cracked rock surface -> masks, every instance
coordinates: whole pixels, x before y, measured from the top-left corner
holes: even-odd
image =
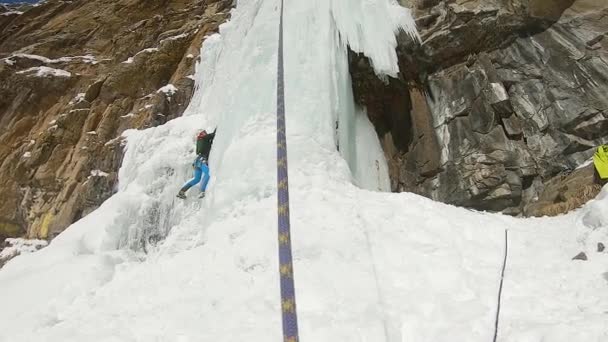
[[[402,0],[403,4],[413,9],[422,39],[420,46],[402,34],[398,48],[402,73],[398,79],[382,82],[374,74],[364,56],[351,55],[351,71],[355,96],[361,105],[366,106],[383,144],[389,166],[393,191],[412,191],[440,201],[482,210],[501,211],[511,214],[542,215],[555,210],[545,210],[550,201],[542,200],[567,184],[593,187],[593,177],[571,172],[591,157],[597,145],[608,142],[608,2],[601,0],[460,1],[428,0],[408,1]],[[566,181],[564,176],[573,173]]]

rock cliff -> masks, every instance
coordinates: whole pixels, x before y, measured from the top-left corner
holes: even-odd
[[[389,164],[393,191],[413,191],[437,200],[482,210],[501,211],[512,214],[540,215],[548,212],[536,203],[544,198],[546,205],[570,201],[569,196],[561,193],[550,200],[544,192],[555,193],[556,179],[562,179],[591,156],[597,144],[608,142],[608,2],[601,0],[486,0],[482,1],[404,0],[404,4],[414,10],[422,41],[419,45],[403,34],[400,40],[399,53],[402,73],[400,78],[383,82],[374,75],[365,57],[352,54],[351,64],[354,92],[360,104],[366,106],[383,144]],[[592,187],[592,178],[577,174],[589,181],[575,184]]]
[[[479,209],[529,215],[554,214],[572,209],[595,195],[598,187],[593,184],[592,167],[574,169],[590,157],[596,144],[608,142],[608,2],[596,0],[400,0],[414,11],[421,37],[420,45],[402,34],[398,49],[402,73],[398,79],[378,79],[365,56],[350,54],[354,93],[360,105],[365,106],[382,142],[389,164],[393,191],[411,191],[448,203]],[[0,239],[22,236],[49,239],[100,205],[115,189],[122,150],[120,136],[125,129],[156,126],[183,113],[193,89],[192,73],[202,40],[228,18],[233,0],[82,0],[68,1],[50,0],[39,5],[0,6],[0,192]]]
[[[181,114],[189,101],[193,87],[192,73],[202,41],[228,18],[233,0],[81,0],[69,1],[49,0],[34,7],[30,6],[17,10],[5,6],[0,8],[0,159],[0,241],[7,237],[51,238],[70,224],[94,209],[113,193],[122,156],[120,135],[125,129],[155,126]]]

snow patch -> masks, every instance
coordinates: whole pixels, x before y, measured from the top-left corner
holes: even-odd
[[[100,170],[96,169],[91,171],[89,179],[91,177],[108,177],[109,175],[109,174]]]
[[[85,100],[85,93],[78,93],[69,103],[69,105],[73,105],[79,103],[80,103]]]
[[[17,11],[10,11],[6,12],[0,13],[0,16],[6,16],[17,15],[21,15],[25,12]]]
[[[43,77],[58,77],[67,78],[71,77],[71,73],[67,71],[59,69],[52,68],[44,66],[40,66],[38,67],[34,67],[26,69],[27,70],[18,71],[17,74],[28,74],[28,76]]]
[[[509,97],[505,87],[500,83],[491,83],[492,90],[496,97],[498,101],[505,101],[509,99]]]
[[[576,167],[576,170],[586,167],[589,165],[593,164],[594,160],[593,162],[593,157],[590,158]]]
[[[188,34],[184,33],[182,34],[181,34],[169,37],[161,40],[160,43],[162,43],[166,41],[172,41],[177,40],[188,37]]]
[[[67,63],[77,61],[82,62],[88,64],[96,64],[98,63],[95,56],[89,54],[87,55],[82,56],[62,57],[57,59],[51,60],[51,63]]]
[[[32,154],[32,153],[28,151],[24,153],[22,157],[23,158],[30,158]]]
[[[135,57],[136,57],[141,54],[144,54],[151,53],[159,51],[159,49],[157,48],[149,48],[142,50],[137,53],[132,57],[130,57],[126,60],[121,63],[124,64],[130,64],[134,62]]]
[[[96,64],[97,62],[96,57],[90,54],[85,55],[81,56],[70,56],[62,57],[55,59],[51,59],[43,56],[32,54],[16,53],[7,58],[14,58],[14,57],[27,59],[36,60],[45,64],[51,64],[77,62],[82,62],[88,64]]]
[[[14,54],[10,57],[15,57],[27,59],[36,60],[46,64],[47,63],[51,63],[52,60],[46,57],[38,55],[31,54],[17,53],[18,54]]]
[[[140,54],[150,53],[159,51],[159,49],[157,48],[147,48],[143,50],[142,50],[135,55],[136,56]]]
[[[5,259],[11,258],[17,255],[20,255],[32,253],[48,245],[47,241],[34,239],[34,240],[19,238],[8,238],[4,241],[10,245],[3,249],[0,253],[0,260]]]
[[[178,90],[178,88],[171,84],[167,84],[159,89],[158,91],[157,89],[157,93],[163,93],[168,97],[170,97],[174,95]]]
[[[104,146],[108,146],[112,145],[117,142],[121,140],[123,138],[120,136],[115,138],[114,138],[108,141],[104,144]]]

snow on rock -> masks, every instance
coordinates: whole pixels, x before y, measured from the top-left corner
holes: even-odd
[[[74,109],[69,111],[69,114],[79,113],[84,114],[86,114],[90,112],[90,109],[88,108],[82,108],[78,109]]]
[[[62,57],[57,59],[51,60],[51,63],[67,63],[71,62],[78,61],[88,64],[96,64],[98,63],[95,56],[88,54],[89,55],[80,56],[66,57]]]
[[[120,118],[129,118],[137,116],[133,113],[131,112],[125,115],[120,116]]]
[[[4,241],[9,245],[0,251],[0,261],[8,259],[13,257],[17,255],[24,254],[32,253],[48,245],[47,241],[34,239],[33,240],[20,238],[9,238]]]
[[[168,97],[170,97],[174,95],[178,90],[179,89],[172,84],[168,84],[164,86],[157,90],[157,93],[163,93]]]
[[[44,66],[40,66],[38,67],[34,67],[26,69],[27,70],[18,71],[17,74],[25,74],[29,76],[42,77],[62,77],[66,78],[71,77],[71,73],[67,71],[59,69],[52,68]]]
[[[21,15],[24,13],[20,11],[8,11],[6,12],[0,13],[0,16],[6,16],[17,15]]]
[[[603,275],[608,264],[608,253],[591,253],[585,246],[608,238],[604,218],[583,219],[608,204],[607,194],[577,212],[552,219],[520,219],[456,208],[409,193],[396,194],[362,189],[384,185],[384,172],[369,163],[381,158],[373,130],[353,101],[345,41],[356,46],[373,60],[377,72],[389,75],[396,71],[392,58],[394,31],[413,21],[393,0],[286,1],[285,26],[286,116],[296,291],[302,341],[445,342],[451,341],[486,342],[492,339],[498,287],[504,251],[504,229],[510,229],[510,247],[502,308],[500,341],[561,342],[607,340],[608,293]],[[280,341],[281,337],[276,214],[276,83],[278,0],[239,1],[231,20],[205,41],[196,74],[196,90],[184,116],[147,130],[125,132],[127,144],[116,194],[54,239],[46,249],[14,258],[0,272],[0,341]],[[200,129],[218,128],[209,161],[213,176],[205,199],[176,200],[174,196],[191,173],[194,137]],[[590,256],[586,262],[569,260],[583,249]],[[147,241],[163,238],[157,245]]]
[[[122,137],[119,136],[119,137],[108,140],[105,144],[104,142],[104,146],[109,146],[122,141]]]
[[[25,158],[30,158],[32,154],[32,153],[28,151],[24,153],[22,157]]]
[[[30,54],[18,53],[19,54],[14,54],[10,57],[14,57],[21,58],[35,60],[39,61],[43,63],[51,63],[52,60],[48,58],[43,56]]]
[[[71,105],[75,104],[80,103],[85,100],[85,93],[79,93],[68,103]]]
[[[177,40],[189,37],[187,33],[184,33],[182,34],[177,35],[162,39],[160,42],[161,43],[165,42],[166,41],[170,41]]]
[[[579,165],[577,166],[575,170],[581,169],[590,165],[593,164],[593,157],[591,157]]]
[[[90,54],[85,55],[81,56],[70,56],[62,57],[55,59],[51,59],[43,56],[31,54],[18,53],[12,55],[6,59],[16,58],[20,58],[36,60],[45,64],[69,63],[72,62],[81,62],[89,64],[96,64],[97,62],[96,57]]]
[[[93,177],[108,177],[109,175],[109,174],[100,170],[92,170],[90,174]]]
[[[144,54],[151,53],[159,51],[159,49],[157,48],[148,48],[143,50],[142,50],[137,53],[132,57],[130,57],[126,60],[121,63],[125,64],[129,64],[133,63],[135,58],[139,55]]]
[[[156,52],[160,51],[159,50],[158,48],[148,48],[144,49],[138,52],[135,56],[139,55],[140,54]]]

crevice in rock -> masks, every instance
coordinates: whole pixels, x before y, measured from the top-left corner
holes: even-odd
[[[428,101],[432,96],[428,87],[423,86],[421,80],[415,81],[402,78],[389,78],[384,81],[376,76],[366,56],[350,52],[350,69],[355,100],[358,105],[366,108],[369,118],[376,130],[388,163],[392,191],[410,191],[417,192],[417,184],[441,171],[439,147]]]
[[[350,51],[349,55],[354,97],[357,105],[366,108],[370,120],[374,126],[381,141],[383,141],[387,134],[391,136],[391,149],[401,153],[408,152],[413,137],[411,112],[412,106],[407,85],[402,80],[390,78],[386,81],[381,80],[375,75],[367,57]]]

